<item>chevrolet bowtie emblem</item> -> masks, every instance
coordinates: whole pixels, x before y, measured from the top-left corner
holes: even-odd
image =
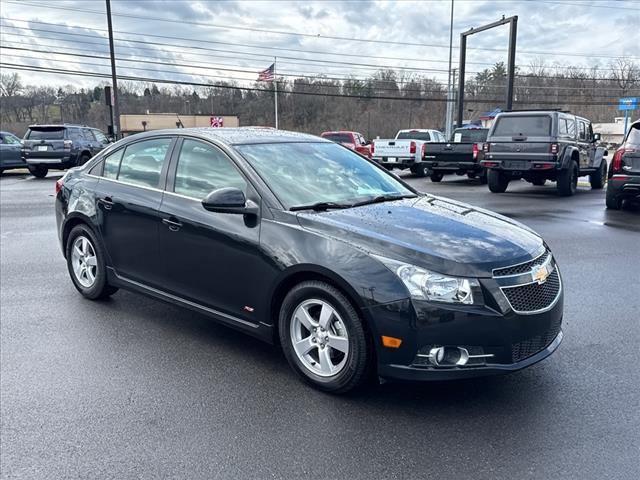
[[[531,273],[532,273],[533,281],[537,282],[539,284],[543,284],[547,279],[550,274],[548,267],[545,265],[541,265],[541,266],[534,268]]]

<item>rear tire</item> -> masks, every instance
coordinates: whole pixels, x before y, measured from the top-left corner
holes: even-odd
[[[490,191],[494,193],[504,193],[507,189],[509,182],[509,178],[500,171],[490,169],[492,170],[488,170],[487,176],[487,180],[488,186]]]
[[[560,171],[557,178],[557,187],[558,191],[561,196],[570,196],[574,195],[577,189],[578,175],[578,166],[576,162],[572,161],[569,167]]]
[[[419,178],[423,178],[427,176],[429,173],[429,168],[425,165],[416,165],[411,167],[411,171],[413,175]]]
[[[603,158],[600,168],[595,172],[590,175],[590,184],[592,189],[600,189],[604,188],[605,180],[607,177],[607,162]]]
[[[373,349],[357,311],[345,295],[332,285],[321,281],[306,281],[295,286],[286,296],[280,309],[279,320],[279,336],[283,351],[290,366],[305,382],[322,391],[334,393],[345,393],[362,386],[368,378],[368,373],[372,365]],[[326,330],[320,333],[321,318],[320,313],[326,308],[330,312],[327,316]],[[321,344],[327,337],[329,341]],[[335,369],[335,374],[330,370]]]
[[[478,176],[481,185],[486,185],[488,181],[487,174],[487,169],[485,168],[484,167]]]
[[[616,210],[620,210],[622,206],[622,200],[620,199],[615,195],[611,195],[607,194],[606,199],[606,205],[607,209]]]
[[[29,171],[34,177],[39,178],[45,178],[48,173],[48,168],[47,166],[39,165],[28,165],[28,167],[27,167]]]
[[[85,164],[86,162],[90,160],[91,157],[89,155],[85,154],[79,158],[77,162],[77,166],[81,166]]]
[[[443,179],[444,175],[443,173],[435,172],[433,172],[430,176],[431,181],[437,183],[441,181]]]
[[[542,178],[544,179],[533,179],[531,183],[536,186],[544,186],[546,183],[546,179]]]
[[[104,250],[100,242],[89,228],[85,225],[77,225],[70,231],[65,247],[68,270],[75,288],[87,299],[94,300],[107,298],[119,289],[108,284]]]

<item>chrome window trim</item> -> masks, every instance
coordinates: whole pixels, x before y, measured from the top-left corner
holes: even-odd
[[[158,192],[163,193],[163,192],[168,193],[163,190],[158,188],[141,185],[125,182],[118,180],[86,173],[85,175],[89,177],[95,178],[100,180],[107,181],[115,183],[132,187],[145,189]]]

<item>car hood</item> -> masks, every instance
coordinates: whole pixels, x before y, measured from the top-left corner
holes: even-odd
[[[411,263],[440,273],[463,276],[490,277],[492,269],[524,262],[542,253],[545,247],[542,238],[526,226],[495,213],[440,197],[426,195],[421,197],[367,205],[349,209],[298,213],[298,221],[303,228],[345,242],[368,253]]]

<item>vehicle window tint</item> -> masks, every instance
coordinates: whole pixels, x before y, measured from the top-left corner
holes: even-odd
[[[82,129],[82,133],[85,140],[93,142],[94,140],[95,142],[95,138],[93,135],[92,131],[88,129]]]
[[[74,141],[79,141],[84,139],[80,129],[74,128],[69,128],[67,131],[68,138]]]
[[[584,122],[580,121],[579,124],[579,131],[578,129],[579,135],[579,139],[582,140],[586,140],[586,126]]]
[[[558,130],[558,135],[565,136],[569,135],[568,134],[567,120],[565,118],[561,118],[559,119]]]
[[[395,137],[398,139],[406,139],[426,141],[431,141],[431,136],[429,132],[407,131],[409,132],[401,132]]]
[[[36,128],[30,129],[26,137],[27,139],[32,140],[63,140],[65,136],[64,135],[64,128],[57,128]]]
[[[228,157],[216,147],[199,141],[184,139],[180,153],[175,177],[174,192],[183,195],[197,199],[202,199],[212,191],[223,187],[236,187],[246,192],[246,182]]]
[[[353,143],[353,140],[350,134],[325,134],[327,135],[323,135],[323,138],[330,140],[337,143]]]
[[[121,160],[125,149],[121,149],[107,156],[104,161],[104,167],[102,175],[107,178],[117,179]]]
[[[571,138],[575,138],[576,131],[575,124],[575,120],[571,118],[567,120],[567,126],[568,134]]]
[[[99,142],[104,144],[108,143],[108,139],[107,138],[101,131],[97,130],[92,130],[93,133],[95,137]]]
[[[3,136],[3,143],[6,144],[20,144],[20,140],[16,137],[10,134],[7,134]]]
[[[135,143],[126,147],[121,163],[120,169],[117,177],[120,181],[136,185],[158,188],[162,168],[169,146],[171,143],[171,138],[158,138]]]
[[[493,136],[501,136],[505,137],[520,136],[551,136],[551,117],[548,115],[514,115],[499,117],[496,124],[493,132]]]

